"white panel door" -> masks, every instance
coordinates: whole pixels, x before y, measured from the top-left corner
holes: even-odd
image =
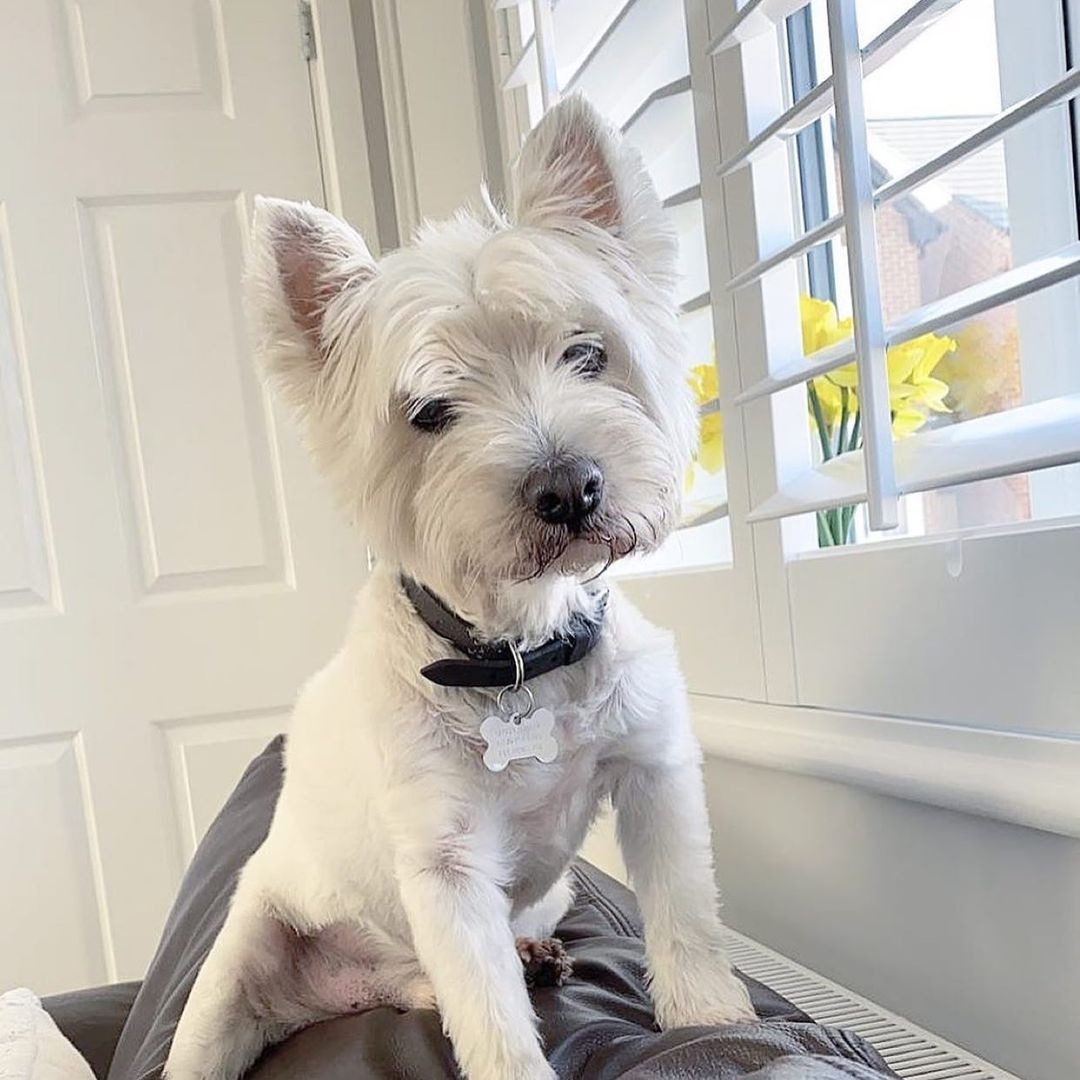
[[[25,982],[41,993],[142,974],[192,847],[250,754],[283,725],[299,684],[333,651],[366,563],[359,544],[337,518],[286,422],[276,419],[253,371],[242,320],[240,282],[252,196],[258,192],[322,201],[317,143],[295,0],[0,0],[0,743],[0,989]]]

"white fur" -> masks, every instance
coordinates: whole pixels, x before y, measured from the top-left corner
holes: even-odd
[[[732,1022],[754,1015],[722,948],[700,764],[672,642],[612,589],[599,645],[584,661],[532,680],[537,702],[554,710],[560,751],[555,763],[517,762],[495,775],[483,768],[479,724],[494,710],[492,692],[437,688],[418,668],[453,651],[418,619],[398,585],[402,569],[430,587],[488,637],[535,645],[596,601],[591,579],[615,556],[657,545],[672,529],[695,427],[672,297],[675,246],[641,163],[579,98],[554,108],[529,138],[519,166],[513,221],[462,216],[423,229],[413,245],[374,264],[357,233],[321,210],[265,200],[258,205],[249,294],[261,358],[278,391],[297,409],[314,455],[379,556],[340,653],[303,689],[292,720],[284,786],[268,838],[242,874],[225,928],[196,981],[168,1059],[168,1080],[233,1080],[268,1043],[334,1009],[305,999],[309,984],[282,986],[275,948],[295,949],[326,986],[366,1004],[437,1005],[468,1080],[537,1080],[554,1076],[539,1047],[514,936],[548,936],[571,901],[565,873],[603,799],[613,799],[624,856],[644,912],[651,991],[662,1026]],[[556,452],[593,458],[605,474],[605,497],[597,523],[577,540],[539,522],[521,497],[524,473]],[[601,335],[609,357],[607,371],[593,379],[558,361],[570,334]],[[455,402],[456,420],[438,435],[415,430],[408,418],[435,397]],[[349,948],[363,953],[363,978],[341,976]]]

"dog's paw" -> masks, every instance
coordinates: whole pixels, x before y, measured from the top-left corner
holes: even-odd
[[[662,1029],[703,1025],[715,1026],[756,1021],[757,1017],[745,985],[732,971],[704,977],[682,979],[677,986],[662,988],[654,981],[653,990],[657,1021]]]
[[[573,963],[562,942],[555,937],[542,939],[520,937],[516,939],[517,950],[523,965],[526,983],[530,988],[535,987],[561,986],[569,979],[573,969]]]

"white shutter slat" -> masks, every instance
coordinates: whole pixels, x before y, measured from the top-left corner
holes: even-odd
[[[554,9],[555,34],[559,57],[560,84],[566,87],[628,13],[636,0],[592,0],[584,4],[570,0],[561,0]]]
[[[718,176],[726,176],[742,167],[760,159],[764,154],[777,148],[828,112],[833,103],[833,76],[829,76],[815,87],[747,143],[745,147],[721,162],[717,167]]]
[[[696,183],[673,193],[662,200],[662,205],[664,209],[669,209],[692,202],[701,200],[701,188],[700,183]]]
[[[808,357],[800,355],[779,365],[765,378],[759,381],[737,395],[734,399],[735,406],[742,406],[813,378],[828,373],[853,361],[855,356],[854,342],[849,339],[814,353]]]
[[[895,443],[895,466],[898,492],[907,494],[1058,466],[1080,461],[1080,395],[1068,395],[916,434]],[[861,450],[837,456],[788,482],[749,514],[748,521],[757,522],[813,511],[864,502],[867,496]]]
[[[758,279],[773,269],[837,235],[844,228],[844,217],[840,214],[835,214],[810,231],[803,234],[794,241],[768,256],[754,263],[731,278],[725,287],[730,291],[735,291]]]
[[[1074,242],[1048,256],[1014,268],[990,279],[915,309],[886,328],[886,338],[889,345],[899,344],[926,333],[930,333],[1080,275],[1080,242]],[[766,378],[743,391],[734,400],[735,405],[743,405],[842,366],[854,359],[855,351],[852,341],[844,341],[805,358],[798,357],[778,367]]]
[[[707,53],[714,54],[742,43],[769,31],[783,19],[797,11],[806,4],[808,0],[748,0],[729,23],[708,43]]]
[[[720,163],[717,170],[722,177],[755,160],[784,141],[791,138],[828,112],[833,103],[833,77],[829,75],[755,137],[742,149]],[[868,76],[881,67],[958,4],[962,0],[922,0],[896,19],[862,50],[864,76]]]
[[[877,203],[883,203],[907,193],[960,162],[974,155],[1024,121],[1080,93],[1080,67],[1073,67],[1063,77],[1042,91],[1018,102],[1001,113],[970,136],[917,169],[884,185],[877,193]]]
[[[550,5],[552,29],[556,48],[557,79],[561,88],[569,83],[636,0],[591,0],[586,4],[564,0]],[[506,90],[522,85],[531,77],[536,78],[534,66],[537,62],[535,33],[530,35],[525,42],[513,68],[503,80],[502,87]],[[534,11],[532,0],[510,0],[502,6],[515,7],[524,2]]]
[[[1080,68],[1072,68],[1060,79],[1042,91],[1011,106],[968,137],[911,172],[886,183],[875,194],[875,205],[880,206],[905,195],[978,153],[1022,123],[1054,106],[1080,94]],[[844,225],[843,215],[835,214],[815,228],[779,250],[754,263],[731,278],[727,285],[729,291],[742,288],[789,259],[796,257],[840,232]]]
[[[686,505],[683,516],[679,525],[679,529],[689,529],[709,524],[723,519],[728,516],[729,510],[727,500],[710,503],[703,503],[700,507],[691,502]]]
[[[711,303],[711,296],[709,292],[705,291],[694,296],[680,303],[680,309],[683,314],[690,314],[709,306]]]
[[[689,75],[685,75],[654,89],[634,113],[625,122],[622,129],[624,134],[628,133],[648,114],[653,112],[660,113],[658,106],[665,101],[675,101],[682,95],[689,95],[691,85]],[[693,122],[692,105],[691,107],[690,122],[692,127]]]
[[[1072,242],[1050,255],[1013,268],[985,281],[924,305],[895,321],[886,331],[889,345],[902,343],[918,336],[938,330],[1067,280],[1080,274],[1080,242]]]
[[[524,85],[538,78],[535,35],[531,35],[524,44],[521,51],[509,72],[504,76],[501,87],[505,92]]]
[[[605,34],[564,85],[564,93],[579,89],[615,124],[621,128],[658,87],[687,76],[689,64],[681,5],[674,0],[629,0]]]
[[[623,128],[624,138],[640,153],[649,170],[661,199],[698,183],[700,174],[694,125],[693,106],[687,77],[667,84],[649,94],[644,105],[638,108]]]

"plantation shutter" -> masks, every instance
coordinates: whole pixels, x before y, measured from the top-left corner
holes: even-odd
[[[736,293],[841,233],[848,253],[854,336],[808,357],[770,353],[765,377],[738,392],[732,404],[740,408],[855,361],[860,389],[863,447],[828,459],[788,479],[749,510],[752,523],[866,501],[872,530],[897,526],[897,496],[1080,461],[1080,394],[1065,394],[893,441],[885,350],[1051,287],[1080,275],[1080,244],[1073,238],[1046,256],[1022,263],[985,281],[920,306],[889,323],[883,312],[875,223],[879,211],[988,147],[1020,124],[1075,97],[1080,90],[1080,70],[1074,65],[1039,91],[1006,108],[968,136],[907,173],[875,187],[864,107],[864,79],[954,8],[959,0],[923,0],[910,6],[873,40],[860,48],[856,0],[826,0],[832,73],[720,162],[720,175],[733,176],[835,109],[835,141],[843,209],[736,271],[724,287]],[[710,54],[745,48],[761,35],[776,33],[783,20],[805,6],[805,0],[748,0],[707,46]]]

